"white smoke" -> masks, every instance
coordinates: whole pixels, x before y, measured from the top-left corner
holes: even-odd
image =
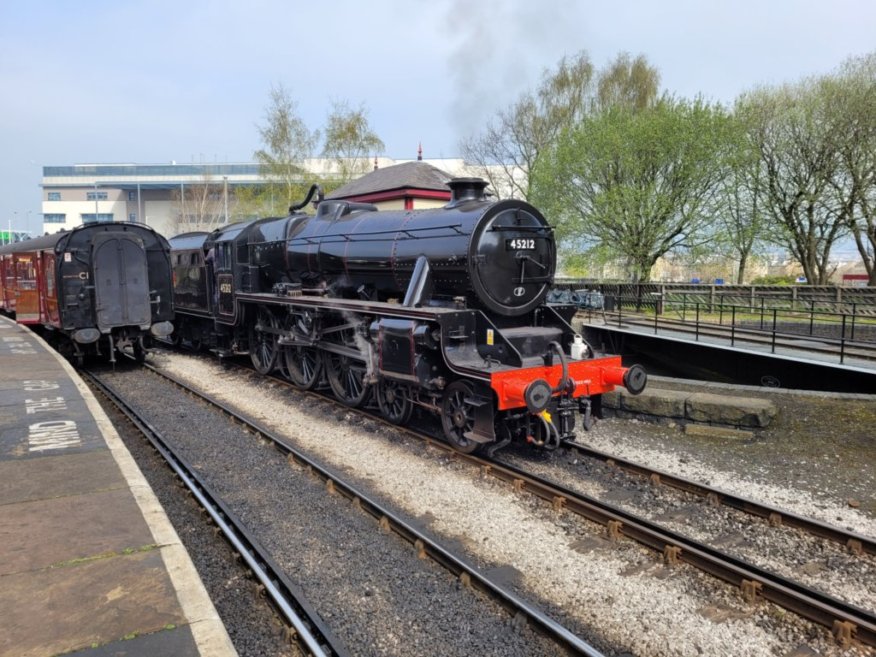
[[[451,118],[461,138],[480,132],[497,112],[510,106],[523,92],[535,90],[544,69],[552,69],[565,54],[571,56],[589,46],[582,37],[585,14],[581,4],[572,0],[543,0],[539,3],[528,0],[452,0],[449,4],[444,27],[454,45],[447,63],[453,86],[453,98],[451,104]]]

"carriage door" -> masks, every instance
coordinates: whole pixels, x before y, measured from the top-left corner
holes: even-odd
[[[215,266],[216,270],[215,275],[216,289],[217,311],[219,315],[223,315],[229,318],[233,317],[235,312],[233,275],[232,266],[232,242],[216,242]]]
[[[117,326],[136,325],[147,328],[151,323],[151,313],[146,252],[142,240],[132,234],[100,234],[94,239],[92,260],[94,273],[96,320],[98,328],[103,332]]]
[[[37,263],[38,257],[36,253],[14,256],[14,266],[16,270],[17,285],[15,310],[16,314],[16,319],[19,323],[32,324],[39,323],[41,317],[40,308],[41,310],[37,273]]]

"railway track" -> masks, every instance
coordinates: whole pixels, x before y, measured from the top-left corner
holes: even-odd
[[[321,481],[328,492],[342,496],[376,520],[380,529],[395,534],[411,545],[420,559],[430,558],[457,578],[461,585],[479,590],[501,605],[516,619],[524,619],[529,625],[562,646],[564,651],[594,657],[602,655],[599,650],[503,584],[436,541],[371,496],[342,478],[251,419],[165,372],[149,367],[152,372],[219,410],[235,423],[247,429],[254,441],[267,441],[285,456],[289,464],[304,470]],[[264,589],[289,623],[295,637],[313,636],[303,642],[303,650],[312,655],[346,655],[345,649],[332,638],[330,630],[313,611],[312,606],[300,597],[300,592],[246,528],[201,479],[195,470],[182,459],[151,425],[121,400],[120,395],[101,382],[97,376],[89,375],[90,381],[114,403],[125,408],[124,412],[149,438],[186,485],[204,506],[232,544],[250,566]]]
[[[460,462],[469,464],[483,474],[503,481],[520,493],[529,493],[547,502],[557,511],[568,511],[604,526],[610,540],[629,538],[657,552],[669,564],[685,562],[738,588],[744,599],[751,603],[761,599],[772,602],[828,629],[842,647],[850,645],[854,639],[870,646],[876,646],[876,617],[873,613],[728,554],[594,498],[559,485],[519,468],[477,456],[459,454],[433,435],[402,428],[407,432]],[[840,544],[855,554],[876,555],[876,543],[873,539],[677,477],[569,442],[566,446],[580,453],[645,477],[653,484],[662,484],[703,497],[713,504],[723,504],[730,508],[765,519],[773,526],[787,525]],[[367,413],[373,421],[384,422],[383,418]],[[277,382],[288,385],[283,379],[277,378]],[[324,399],[335,400],[310,392]]]
[[[591,448],[578,442],[567,440],[562,444],[576,454],[597,460],[606,464],[647,480],[653,485],[664,486],[695,495],[706,500],[710,504],[715,506],[722,505],[738,511],[764,519],[773,527],[784,526],[793,527],[816,537],[829,540],[845,547],[854,554],[876,555],[876,539],[843,529],[741,496],[668,473],[664,471]]]
[[[190,492],[224,537],[244,562],[259,584],[259,592],[264,594],[288,624],[288,632],[305,654],[315,657],[349,657],[349,652],[331,632],[298,588],[277,565],[272,556],[249,531],[241,520],[211,488],[188,462],[176,452],[168,440],[124,400],[120,394],[101,380],[99,376],[91,372],[83,372],[83,377],[135,425],[174,472],[183,486]]]

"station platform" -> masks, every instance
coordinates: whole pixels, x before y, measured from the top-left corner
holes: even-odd
[[[143,476],[95,398],[70,365],[35,334],[0,315],[0,657],[39,657],[63,654],[89,657],[128,656],[233,656],[237,653],[183,545]]]

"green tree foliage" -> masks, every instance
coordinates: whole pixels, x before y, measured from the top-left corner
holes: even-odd
[[[344,184],[369,170],[369,154],[376,155],[384,150],[384,143],[370,126],[365,107],[361,105],[358,109],[353,109],[344,101],[335,101],[327,122],[323,155],[333,159],[337,167],[340,184]]]
[[[768,234],[769,224],[763,201],[765,179],[764,170],[757,151],[746,137],[746,126],[739,113],[735,113],[731,119],[724,157],[725,173],[718,187],[718,194],[714,209],[718,227],[716,234],[716,247],[722,251],[732,255],[737,263],[736,284],[744,284],[749,259],[759,250]]]
[[[831,112],[834,127],[832,134],[838,157],[838,171],[832,182],[833,195],[840,221],[844,222],[852,234],[869,278],[869,285],[876,286],[876,198],[876,52],[866,56],[850,59],[824,85],[825,101]]]
[[[490,182],[491,186],[499,197],[528,199],[529,195],[529,172],[534,169],[542,152],[553,143],[561,132],[579,122],[588,111],[588,102],[592,95],[593,67],[587,54],[582,52],[571,58],[563,58],[554,71],[545,71],[536,92],[527,92],[509,108],[499,112],[480,134],[462,142],[461,149],[464,158],[479,169],[478,173]]]
[[[509,108],[499,112],[482,133],[463,141],[461,148],[464,158],[479,169],[478,173],[489,181],[499,197],[530,199],[530,172],[534,171],[542,154],[554,145],[561,135],[595,113],[615,107],[637,111],[654,104],[657,100],[660,77],[657,69],[649,65],[643,55],[633,59],[624,52],[596,74],[588,55],[582,51],[572,58],[563,58],[554,70],[546,70],[536,91],[526,93]]]
[[[763,196],[764,206],[776,228],[773,239],[788,249],[800,264],[808,282],[821,285],[826,284],[831,273],[830,253],[834,245],[844,234],[846,227],[837,214],[838,207],[829,196],[839,170],[831,108],[827,102],[824,80],[807,80],[801,83],[770,89],[760,89],[743,96],[737,106],[737,112],[748,127],[748,136],[758,155],[758,163],[764,175]]]
[[[272,182],[265,184],[257,184],[235,187],[236,211],[234,216],[238,219],[251,219],[269,216],[282,216],[287,212],[289,204],[286,199],[286,193],[281,187]]]
[[[729,133],[729,119],[723,108],[700,101],[677,100],[667,97],[639,111],[615,106],[582,121],[557,141],[533,171],[533,200],[550,214],[562,245],[577,245],[582,240],[598,243],[625,259],[630,277],[637,281],[647,281],[656,259],[674,249],[694,248],[709,236],[712,206],[723,169],[722,159]]]
[[[629,53],[622,53],[599,73],[597,87],[597,101],[599,110],[606,110],[612,108],[624,108],[634,111],[641,111],[654,104],[658,100],[660,77],[657,69],[649,65],[643,54],[631,60]]]
[[[310,176],[305,167],[306,160],[311,157],[319,140],[319,131],[310,131],[297,112],[297,104],[292,98],[290,92],[281,85],[271,87],[269,104],[265,111],[264,124],[257,126],[264,148],[256,151],[254,157],[261,167],[262,176],[274,184],[276,193],[282,198],[282,205],[287,207],[301,195],[300,191]]]

